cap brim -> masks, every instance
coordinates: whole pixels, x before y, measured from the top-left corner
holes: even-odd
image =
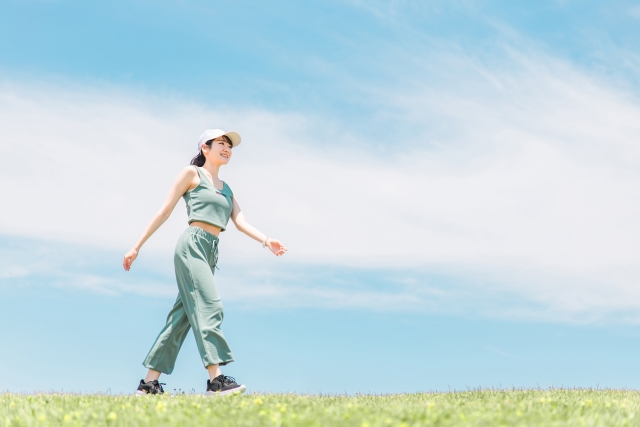
[[[231,142],[233,147],[234,147],[238,146],[241,142],[241,138],[240,134],[234,131],[230,131],[223,134],[226,136],[230,139]]]

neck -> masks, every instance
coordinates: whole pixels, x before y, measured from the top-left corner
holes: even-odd
[[[216,165],[211,163],[207,161],[202,167],[208,171],[214,178],[218,179],[218,175],[220,167],[220,165]]]

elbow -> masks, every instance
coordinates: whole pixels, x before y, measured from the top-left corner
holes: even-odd
[[[171,213],[172,212],[165,209],[163,209],[158,212],[157,217],[159,219],[163,222],[165,222],[169,217]]]
[[[241,231],[239,232],[244,232],[246,229],[246,224],[241,221],[234,221],[234,224],[237,230]]]

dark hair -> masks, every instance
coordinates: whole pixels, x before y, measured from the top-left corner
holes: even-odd
[[[195,165],[199,167],[201,167],[205,164],[206,160],[205,156],[203,154],[201,150],[198,155],[193,158],[190,163],[190,165]],[[233,147],[233,145],[230,139],[225,135],[221,136],[225,139],[225,141]],[[207,145],[210,149],[212,143],[215,139],[211,139],[204,143],[203,145]]]

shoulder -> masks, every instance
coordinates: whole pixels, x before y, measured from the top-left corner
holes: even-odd
[[[197,170],[194,166],[188,166],[183,168],[180,172],[177,177],[174,185],[178,186],[181,191],[187,191],[197,186],[199,182],[199,174]]]
[[[193,165],[191,165],[184,167],[182,170],[183,173],[185,173],[193,175],[197,175],[198,173],[198,171],[197,166]]]
[[[190,178],[192,179],[199,175],[196,167],[192,165],[190,165],[183,168],[180,173],[179,176],[185,178]]]

